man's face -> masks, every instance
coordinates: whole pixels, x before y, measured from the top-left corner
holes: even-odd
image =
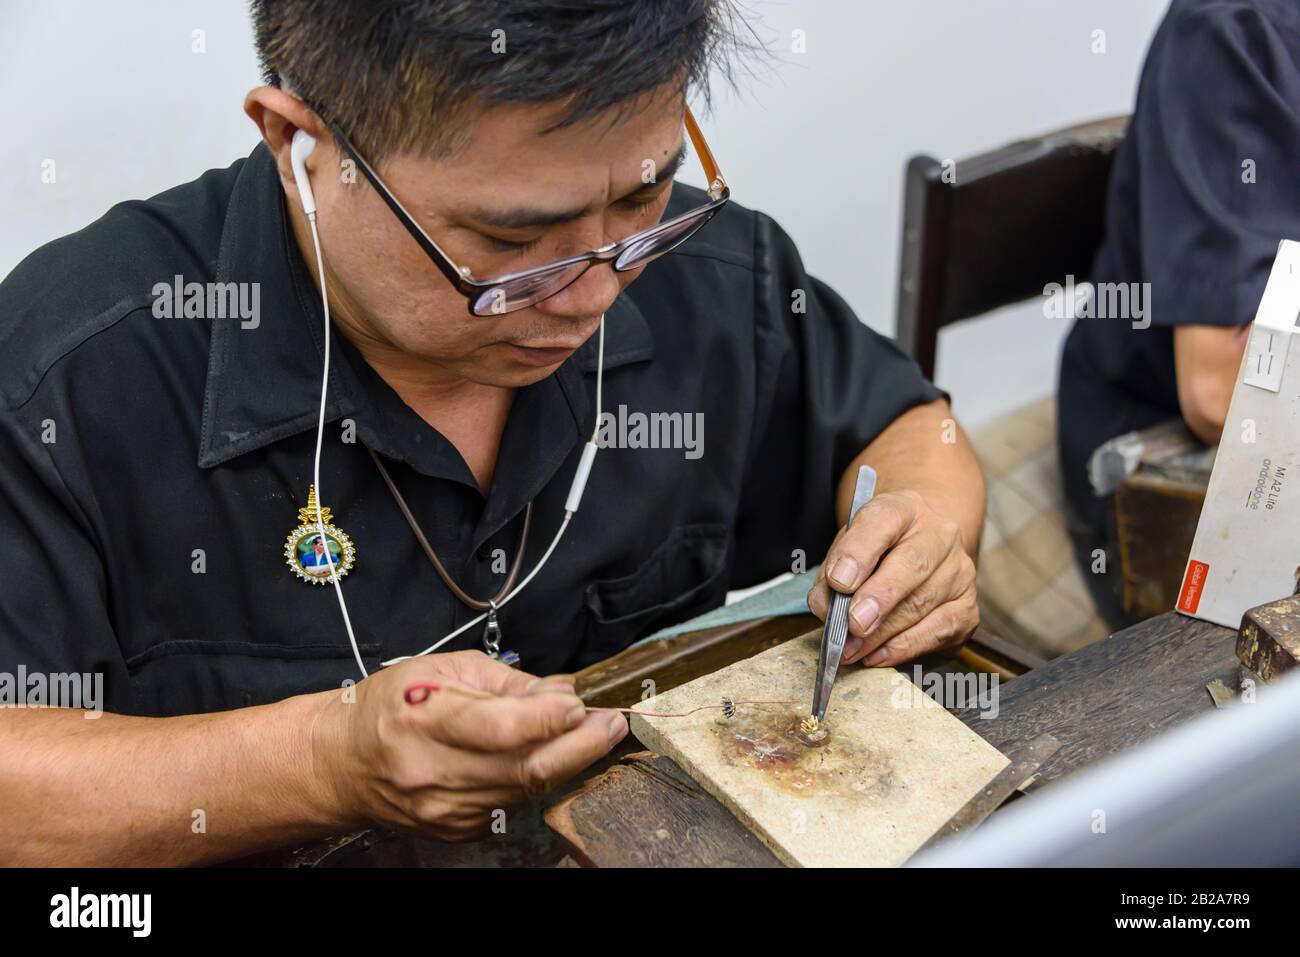
[[[324,544],[318,539],[314,545],[314,551],[317,556],[324,554]]]
[[[644,171],[664,170],[677,158],[683,143],[683,98],[665,91],[646,98],[633,115],[611,128],[608,115],[539,136],[555,119],[554,105],[504,105],[473,117],[468,144],[451,158],[436,160],[397,155],[376,170],[413,217],[450,257],[481,281],[596,248],[656,224],[661,218],[672,188],[671,174],[646,184]],[[445,369],[451,376],[489,385],[517,388],[549,375],[597,329],[601,315],[641,270],[615,273],[609,265],[595,265],[571,286],[532,307],[498,316],[471,317],[464,296],[456,292],[357,170],[354,184],[323,172],[313,178],[324,259],[331,276],[331,303],[364,352],[423,359]],[[339,170],[337,149],[316,168],[323,171]]]

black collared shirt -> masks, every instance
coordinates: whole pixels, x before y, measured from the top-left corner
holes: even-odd
[[[0,287],[0,671],[104,672],[107,710],[160,716],[240,707],[333,687],[358,676],[332,588],[304,583],[285,562],[285,541],[304,507],[311,475],[323,348],[319,299],[289,231],[278,177],[269,153],[260,146],[248,158],[146,201],[120,204],[88,229],[45,246],[21,263]],[[533,673],[573,670],[613,654],[646,634],[719,605],[727,591],[821,559],[835,532],[833,487],[850,460],[901,412],[941,395],[894,345],[859,322],[838,294],[805,273],[792,241],[770,218],[732,203],[692,241],[650,265],[607,311],[604,408],[631,426],[636,413],[699,414],[691,448],[606,447],[598,453],[580,510],[540,576],[500,613],[505,642]],[[366,667],[426,647],[478,613],[453,598],[419,548],[366,449],[379,452],[443,563],[468,594],[485,599],[500,589],[528,501],[535,503],[523,572],[531,570],[557,529],[580,452],[594,425],[595,337],[549,377],[518,392],[506,425],[489,495],[483,495],[458,450],[407,406],[337,334],[321,477],[323,503],[356,547],[356,563],[342,583]],[[256,318],[160,317],[158,284],[176,285],[257,282]],[[701,192],[678,184],[667,215],[701,202]],[[477,626],[443,648],[481,648]]]

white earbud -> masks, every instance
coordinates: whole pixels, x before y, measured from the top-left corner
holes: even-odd
[[[305,160],[315,148],[316,139],[300,128],[294,134],[291,145],[291,165],[304,210],[309,217],[314,216],[316,207],[308,176],[305,167]]]

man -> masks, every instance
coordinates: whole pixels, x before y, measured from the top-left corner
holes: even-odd
[[[312,550],[301,559],[302,566],[313,574],[328,574],[331,561],[326,555],[326,547],[323,538],[316,536],[312,541]]]
[[[1200,440],[1216,445],[1222,432],[1246,337],[1281,239],[1300,236],[1300,201],[1291,172],[1300,147],[1300,11],[1291,0],[1174,0],[1153,40],[1145,62],[1132,121],[1116,157],[1108,201],[1106,236],[1090,277],[1095,282],[1131,284],[1127,299],[1145,301],[1146,317],[1078,318],[1065,345],[1059,382],[1059,444],[1066,491],[1075,519],[1085,568],[1106,537],[1105,502],[1092,494],[1086,466],[1093,451],[1108,439],[1180,416]],[[1094,587],[1100,606],[1117,618],[1114,599],[1105,589]],[[1084,573],[1092,586],[1100,585],[1099,576]]]
[[[248,158],[146,202],[119,205],[96,225],[34,253],[1,286],[0,520],[10,532],[0,563],[0,660],[38,670],[105,672],[106,713],[91,725],[74,712],[0,713],[0,853],[14,861],[204,862],[374,823],[451,840],[483,834],[494,815],[577,773],[627,734],[622,716],[584,708],[564,673],[617,652],[641,636],[720,604],[727,589],[753,584],[823,554],[835,588],[855,595],[846,660],[890,665],[961,640],[976,626],[972,560],[984,507],[980,471],[942,396],[893,345],[865,328],[834,292],[805,273],[790,239],[768,218],[732,202],[678,249],[636,269],[594,264],[522,307],[474,313],[455,280],[500,277],[615,243],[710,202],[704,193],[671,182],[685,143],[685,100],[733,40],[728,7],[712,0],[631,0],[584,9],[541,2],[358,4],[345,0],[258,0],[252,7],[269,82],[244,102],[264,141]],[[629,443],[601,450],[571,525],[536,579],[499,609],[506,579],[522,581],[554,536],[595,412],[598,329],[604,315],[603,408],[698,415],[707,427],[702,455]],[[156,318],[151,290],[158,284],[258,283],[259,320]],[[332,587],[310,587],[292,568],[293,544],[318,527],[346,542],[344,591],[362,682]],[[489,633],[469,628],[435,654],[408,659],[489,606],[523,671],[482,654]],[[321,293],[327,291],[334,331],[319,503],[312,475],[324,348]],[[316,139],[303,171],[314,195],[326,289],[291,156],[299,130]],[[879,471],[877,499],[840,535],[859,463]],[[820,578],[809,604],[823,615],[831,586]]]

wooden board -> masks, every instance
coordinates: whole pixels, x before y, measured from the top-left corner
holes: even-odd
[[[1217,677],[1230,687],[1239,687],[1235,631],[1171,611],[1050,662],[1047,666],[1007,683],[1000,689],[998,717],[989,721],[973,710],[957,710],[953,714],[1003,751],[1046,732],[1061,741],[1061,749],[1045,762],[1029,791],[1035,790],[1087,766],[1150,739],[1215,707],[1204,686]]]
[[[1122,588],[1121,603],[1125,613],[1137,619],[1144,619],[1161,614],[1176,605],[1205,495],[1205,482],[1179,481],[1140,471],[1115,490],[1112,503],[1113,539],[1116,547]]]
[[[737,705],[735,716],[727,720],[719,710],[702,711],[685,718],[632,717],[632,731],[645,745],[671,758],[725,806],[786,863],[799,866],[899,866],[1006,766],[1009,761],[893,670],[850,666],[841,671],[826,719],[830,734],[820,744],[808,744],[798,733],[799,722],[808,712],[821,633],[812,632],[651,699],[640,710],[683,711],[723,699],[798,699],[800,705]]]
[[[635,707],[645,695],[649,681],[662,693],[822,626],[811,613],[750,620],[638,643],[607,659],[579,671],[574,675],[577,692],[589,707]],[[962,668],[999,674],[1004,681],[1047,663],[1028,651],[978,628],[957,653],[940,653],[920,659],[930,668],[955,659]]]
[[[757,837],[738,825],[733,816],[714,797],[698,787],[675,763],[663,756],[644,751],[630,755],[545,811],[545,823],[565,842],[574,861],[582,866],[651,867],[781,867],[781,863]]]
[[[574,675],[576,690],[588,707],[628,707],[638,705],[645,696],[648,681],[661,693],[789,640],[821,625],[814,615],[806,614],[750,620],[638,643],[613,656],[579,671]]]

